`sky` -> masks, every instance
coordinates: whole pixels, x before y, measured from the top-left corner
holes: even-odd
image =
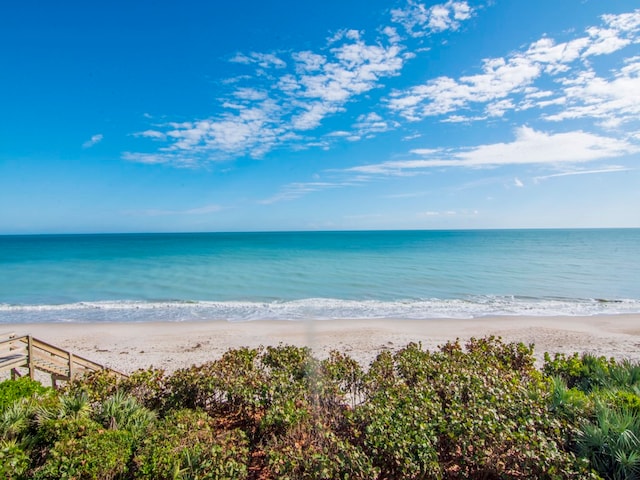
[[[47,1],[21,0],[0,5],[0,234],[136,232],[409,229],[640,227],[640,9],[636,0],[447,0],[201,1]]]

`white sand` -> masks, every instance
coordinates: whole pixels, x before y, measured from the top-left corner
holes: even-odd
[[[170,371],[215,359],[228,349],[243,346],[276,345],[280,343],[310,346],[319,358],[324,358],[332,349],[343,351],[366,365],[383,349],[397,350],[410,342],[422,342],[424,347],[431,350],[451,340],[492,335],[501,336],[504,340],[534,344],[536,357],[541,360],[545,352],[587,352],[620,359],[625,358],[640,361],[640,315],[613,315],[588,317],[496,317],[465,320],[448,319],[434,320],[341,320],[297,322],[289,321],[256,321],[241,323],[231,323],[222,321],[177,323],[157,322],[150,323],[42,324],[0,325],[0,332],[12,331],[19,335],[28,334],[120,371],[127,372],[152,366]]]

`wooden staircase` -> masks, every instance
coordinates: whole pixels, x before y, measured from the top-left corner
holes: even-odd
[[[51,375],[52,386],[56,386],[58,381],[67,381],[91,372],[102,370],[108,370],[117,376],[126,377],[123,373],[115,371],[95,362],[35,338],[29,335],[17,336],[13,334],[5,334],[0,339],[0,373],[10,370],[12,378],[23,375],[19,369],[28,369],[28,375],[33,379],[37,370]]]

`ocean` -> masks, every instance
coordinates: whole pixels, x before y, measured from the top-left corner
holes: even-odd
[[[392,318],[417,319],[444,318],[473,318],[498,315],[596,315],[640,312],[640,229],[554,229],[546,230],[402,231],[234,233],[56,235],[0,236],[0,323],[57,322],[223,321]]]

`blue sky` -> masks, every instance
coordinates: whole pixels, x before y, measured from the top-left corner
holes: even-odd
[[[282,230],[579,227],[640,227],[640,11],[636,1],[555,0],[521,1],[326,0],[322,2],[236,0],[232,2],[170,1],[50,2],[25,0],[2,3],[0,16],[0,233],[31,233]]]

